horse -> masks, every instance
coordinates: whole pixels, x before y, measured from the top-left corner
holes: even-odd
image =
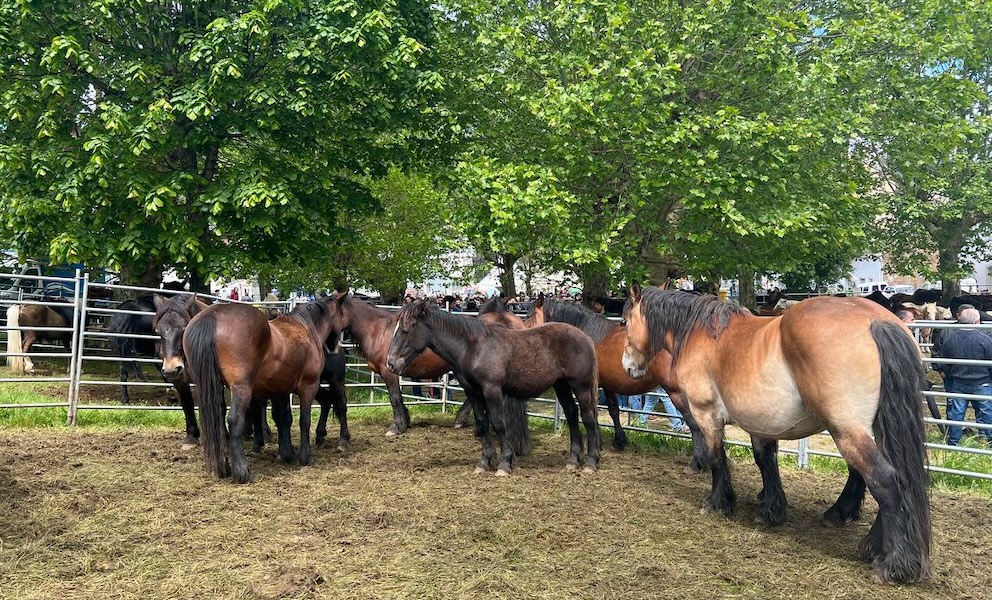
[[[57,300],[50,304],[33,304],[13,305],[7,309],[7,345],[8,363],[14,373],[22,374],[34,372],[34,364],[30,357],[21,355],[30,353],[32,346],[38,341],[60,341],[68,354],[71,350],[74,304],[65,301]],[[26,329],[31,327],[48,328],[68,328],[68,331],[58,331]],[[24,329],[23,336],[19,327]]]
[[[361,349],[370,369],[379,374],[387,389],[394,416],[393,420],[386,432],[387,437],[403,434],[410,425],[409,413],[403,402],[398,375],[388,369],[386,362],[390,340],[396,325],[398,313],[380,308],[357,299],[350,294],[339,297],[338,308],[340,319],[339,327],[350,334]],[[405,367],[404,376],[412,378],[429,379],[438,378],[451,371],[451,367],[435,353],[428,349]],[[520,455],[526,454],[530,445],[525,405],[510,404],[506,416],[511,436],[510,442]],[[467,400],[460,408],[456,416],[455,427],[461,427],[466,423],[473,404]],[[489,316],[481,316],[481,320],[495,323],[505,321],[502,317],[493,314]],[[487,311],[491,308],[484,305]]]
[[[152,323],[153,331],[162,338],[158,346],[158,353],[162,363],[161,371],[164,378],[175,386],[186,420],[186,438],[181,449],[190,449],[198,444],[200,433],[197,423],[193,398],[190,389],[189,371],[185,367],[185,358],[182,347],[182,338],[189,321],[197,314],[209,306],[192,295],[179,295],[169,298],[156,294],[154,300],[157,309]],[[347,449],[350,438],[346,417],[347,403],[345,384],[346,356],[336,340],[326,340],[335,349],[329,350],[326,343],[324,348],[325,360],[320,380],[328,385],[328,389],[321,387],[315,397],[322,408],[316,430],[315,444],[319,446],[325,443],[327,434],[326,423],[332,405],[341,426],[338,448],[343,451]],[[253,402],[251,409],[255,452],[260,451],[265,439],[266,427],[263,400],[261,404]]]
[[[605,391],[608,412],[614,424],[614,447],[618,450],[623,450],[629,441],[621,422],[616,394],[631,395],[648,393],[660,386],[664,388],[684,417],[692,432],[694,441],[698,439],[699,429],[689,410],[684,397],[671,372],[671,355],[667,352],[659,352],[652,361],[645,376],[635,379],[628,376],[621,361],[626,338],[626,331],[623,325],[591,310],[579,303],[538,297],[524,322],[531,327],[539,326],[549,322],[562,322],[575,326],[591,337],[595,344],[600,387]],[[699,464],[694,459],[689,468],[693,472],[698,472]]]
[[[482,444],[482,452],[476,468],[477,473],[491,469],[494,453],[490,432],[490,420],[500,443],[501,453],[496,473],[498,477],[511,474],[515,451],[508,440],[506,422],[491,416],[502,413],[501,404],[522,402],[553,387],[567,420],[570,433],[570,453],[567,465],[568,470],[577,470],[583,448],[583,440],[579,425],[579,411],[585,426],[588,450],[584,467],[585,472],[594,473],[600,460],[601,440],[596,413],[598,388],[595,349],[591,339],[575,327],[556,323],[537,328],[518,330],[495,327],[477,319],[442,311],[420,300],[405,306],[398,314],[391,338],[386,361],[388,368],[395,373],[405,373],[407,368],[428,347],[450,365],[474,407],[476,416],[476,433]]]
[[[882,582],[918,582],[930,577],[931,530],[923,414],[923,366],[919,350],[909,330],[892,313],[863,298],[820,297],[806,300],[778,318],[756,319],[739,305],[714,298],[640,287],[633,283],[624,315],[628,324],[623,363],[631,377],[641,376],[652,357],[664,348],[673,355],[675,373],[706,441],[702,452],[712,470],[712,489],[703,510],[732,514],[736,501],[723,445],[724,425],[731,419],[751,435],[755,461],[761,472],[763,487],[758,496],[760,522],[778,526],[786,520],[786,502],[776,460],[779,439],[797,439],[827,429],[848,465],[849,478],[837,501],[824,513],[824,523],[839,527],[860,517],[866,485],[879,504],[878,516],[859,546],[859,558],[873,562],[873,575]]]
[[[479,309],[478,314],[479,318],[493,325],[500,326],[510,329],[515,329],[520,330],[528,328],[523,319],[509,310],[505,298],[494,296],[486,301]]]
[[[223,478],[229,474],[236,483],[247,483],[251,478],[244,452],[243,437],[246,413],[252,400],[271,399],[278,432],[279,457],[284,462],[290,462],[295,458],[289,431],[292,418],[289,403],[290,393],[296,393],[300,399],[300,449],[298,460],[302,466],[313,462],[310,441],[311,407],[317,393],[325,360],[324,345],[329,337],[338,335],[338,299],[332,296],[297,306],[291,313],[269,321],[260,310],[245,304],[217,304],[204,309],[192,318],[186,328],[182,343],[190,378],[199,396],[205,471],[212,477]],[[231,406],[227,416],[230,465],[225,458],[223,446],[224,432],[224,385],[231,390]]]
[[[141,356],[151,357],[156,355],[156,340],[149,338],[126,337],[135,335],[148,336],[154,335],[153,322],[157,308],[155,298],[158,294],[146,292],[133,299],[126,300],[117,307],[120,311],[140,311],[141,315],[133,312],[123,313],[115,313],[108,324],[107,331],[112,334],[109,341],[111,352],[122,359],[119,363],[119,375],[121,383],[121,402],[126,405],[130,403],[130,399],[127,384],[131,372],[143,382],[147,380],[138,362],[126,359]],[[187,427],[190,422],[187,416]]]

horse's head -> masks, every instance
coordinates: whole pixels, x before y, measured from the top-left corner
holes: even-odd
[[[170,299],[157,294],[153,297],[156,310],[152,323],[152,329],[162,338],[158,343],[158,354],[162,361],[161,371],[164,378],[169,381],[174,381],[182,376],[185,366],[185,358],[183,352],[182,342],[185,329],[192,317],[201,311],[205,305],[197,301],[195,295],[180,295]]]
[[[628,376],[635,379],[644,377],[648,364],[649,333],[641,302],[642,298],[640,285],[634,282],[630,287],[627,301],[623,310],[623,318],[626,324],[626,341],[622,359],[622,365]]]
[[[387,368],[397,374],[401,374],[408,364],[427,347],[430,334],[425,324],[425,320],[429,317],[430,309],[425,300],[419,300],[403,307],[398,314],[387,356]]]
[[[524,322],[527,327],[534,327],[545,324],[547,322],[546,313],[547,306],[544,293],[540,292],[538,296],[533,302],[526,318]]]

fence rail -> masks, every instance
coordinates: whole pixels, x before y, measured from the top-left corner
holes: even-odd
[[[61,282],[75,294],[69,299],[73,306],[73,322],[70,327],[52,327],[38,328],[8,325],[5,319],[0,326],[0,343],[4,353],[42,359],[56,359],[66,364],[65,370],[53,369],[46,374],[21,377],[0,377],[0,383],[49,383],[66,387],[65,401],[46,403],[0,404],[0,409],[67,408],[69,424],[75,423],[79,410],[135,410],[139,411],[181,410],[178,406],[161,405],[147,406],[81,402],[81,386],[121,386],[118,379],[99,378],[98,370],[110,363],[133,362],[145,365],[158,365],[159,359],[146,357],[123,358],[109,354],[108,342],[112,338],[129,338],[137,340],[155,340],[158,336],[150,335],[113,333],[106,330],[108,317],[123,314],[142,314],[138,311],[121,310],[104,299],[108,295],[133,298],[145,292],[185,293],[142,287],[92,283],[83,274],[75,278],[43,277],[48,281]],[[450,409],[462,391],[450,373],[433,382],[401,379],[404,399],[410,404],[440,406],[443,412]],[[346,342],[342,345],[349,350],[347,389],[368,391],[368,401],[349,406],[389,406],[388,401],[376,401],[376,395],[387,391],[380,377],[369,369],[355,345]],[[28,329],[73,333],[69,352],[50,351],[56,347],[49,345],[24,353],[7,348],[7,331]],[[825,433],[780,445],[780,452],[795,457],[799,467],[808,467],[811,457],[840,457],[830,437]],[[625,427],[635,431],[681,438],[690,437],[677,429],[654,429],[639,423],[641,416],[656,417],[661,420],[680,418],[677,413],[628,406],[620,408],[625,415]],[[981,457],[988,460],[982,464],[992,464],[992,449],[975,445],[949,446],[941,439],[926,443],[932,455],[944,455],[951,458],[944,462],[956,464],[962,462],[953,458]],[[933,405],[927,404],[929,416],[925,418],[932,441],[949,426],[959,426],[992,436],[992,425],[969,420],[960,421],[948,420],[943,412],[933,413]],[[563,416],[555,399],[548,396],[530,400],[531,417],[552,420],[556,429],[562,426]],[[960,469],[932,463],[931,471],[981,479],[992,479],[992,468]],[[992,401],[992,397],[948,392],[938,385],[923,394],[933,404],[937,398],[959,398],[970,401]],[[64,301],[0,297],[0,315],[13,305],[67,306]],[[924,330],[957,329],[962,325],[937,321],[921,321],[910,325],[920,342]],[[930,345],[921,342],[927,364],[946,363],[992,365],[992,361],[935,359],[925,355]],[[292,309],[294,302],[249,302],[253,306],[285,312]],[[165,381],[128,381],[126,385],[144,388],[171,388]],[[728,436],[728,444],[749,447],[744,435],[735,438],[732,431]],[[99,289],[99,306],[89,301],[90,291]],[[645,395],[664,401],[663,389]],[[433,391],[432,395],[409,393],[416,389]],[[236,302],[225,298],[210,297],[219,302]],[[979,326],[992,334],[992,324]],[[4,278],[13,276],[0,274],[0,288]]]

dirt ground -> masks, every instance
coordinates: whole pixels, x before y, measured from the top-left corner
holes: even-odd
[[[753,524],[760,481],[753,463],[739,462],[734,470],[740,506],[733,519],[699,513],[710,477],[682,475],[685,456],[635,448],[621,454],[606,448],[599,473],[580,476],[563,471],[567,436],[536,433],[534,452],[521,460],[511,479],[472,474],[479,447],[470,431],[450,428],[450,415],[416,415],[414,428],[396,440],[383,437],[385,422],[355,421],[351,451],[341,455],[332,447],[318,448],[316,465],[304,468],[279,464],[272,444],[248,460],[258,481],[244,486],[205,478],[199,451],[181,452],[178,430],[3,429],[0,437],[0,597],[24,599],[75,598],[516,598],[986,598],[992,578],[992,511],[986,498],[934,492],[934,578],[927,584],[905,587],[872,584],[869,567],[855,559],[855,547],[876,513],[874,501],[867,500],[865,521],[842,530],[822,528],[818,519],[843,487],[841,476],[783,469],[791,516],[785,526],[769,529]]]

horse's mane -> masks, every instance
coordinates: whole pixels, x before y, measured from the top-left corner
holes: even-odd
[[[478,311],[479,316],[490,313],[509,312],[505,298],[494,296],[482,304]]]
[[[308,327],[312,328],[316,328],[319,323],[328,317],[330,313],[330,309],[324,301],[320,300],[313,301],[297,305],[289,314],[288,316]]]
[[[458,315],[444,311],[432,305],[420,303],[420,310],[426,309],[425,320],[433,330],[451,334],[473,341],[489,335],[490,330],[484,321],[464,315]],[[418,309],[418,301],[405,306],[400,310],[398,318],[403,322],[408,322],[416,318],[415,313]]]
[[[663,351],[666,332],[672,332],[676,344],[671,354],[676,361],[690,333],[704,326],[711,337],[716,337],[727,327],[732,317],[748,315],[749,311],[733,301],[724,301],[713,295],[699,295],[679,290],[663,290],[651,287],[641,289],[641,309],[649,324],[649,351],[651,356]],[[629,299],[624,309],[624,315],[628,317],[631,304]]]
[[[614,329],[620,325],[593,311],[580,303],[560,300],[549,300],[545,299],[543,308],[546,321],[562,322],[575,326],[591,337],[595,343],[599,343]]]

